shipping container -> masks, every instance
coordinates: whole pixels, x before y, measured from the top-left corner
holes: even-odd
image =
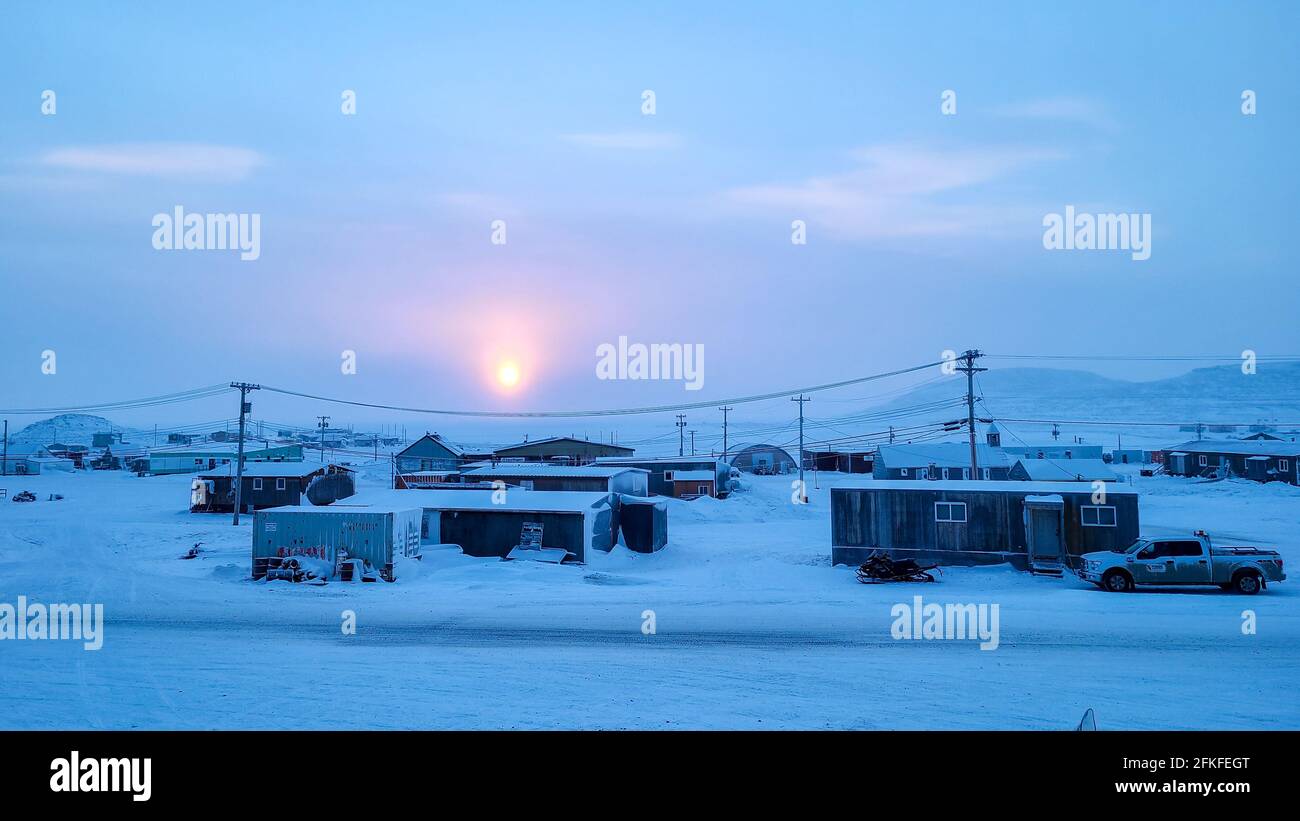
[[[323,560],[337,568],[343,558],[364,560],[390,582],[395,578],[395,558],[417,556],[420,548],[421,508],[415,507],[334,504],[327,506],[289,506],[258,511],[253,516],[252,575],[256,580],[265,577],[269,560],[300,556]]]

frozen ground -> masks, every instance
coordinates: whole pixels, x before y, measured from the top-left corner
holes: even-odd
[[[1036,578],[1006,569],[948,568],[938,585],[869,587],[857,584],[850,569],[829,566],[829,485],[863,479],[822,474],[806,508],[790,505],[789,478],[754,478],[733,499],[670,503],[670,547],[650,557],[619,550],[580,568],[474,559],[446,551],[409,570],[396,584],[299,586],[248,580],[250,519],[233,529],[229,516],[186,513],[189,476],[138,479],[118,472],[0,479],[10,493],[30,488],[42,501],[24,505],[0,500],[0,601],[103,602],[107,621],[103,649],[88,653],[79,642],[0,641],[0,728],[1071,728],[1091,706],[1102,728],[1300,728],[1300,577],[1250,598],[1204,589],[1113,595],[1067,579]],[[1294,577],[1300,553],[1300,490],[1279,485],[1141,478],[1143,531],[1153,535],[1206,528],[1223,541],[1279,546]],[[919,593],[932,601],[1000,605],[1000,648],[984,652],[972,641],[894,641],[889,608]],[[1242,610],[1257,612],[1258,635],[1241,634]],[[344,609],[356,612],[356,636],[339,630]],[[641,633],[644,610],[656,614],[657,634]],[[199,541],[203,557],[189,562],[177,558]],[[388,471],[383,465],[367,478],[378,484]]]

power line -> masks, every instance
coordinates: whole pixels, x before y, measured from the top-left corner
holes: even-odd
[[[228,384],[202,387],[175,393],[143,398],[87,405],[59,407],[29,408],[12,408],[0,409],[0,414],[13,415],[26,415],[57,414],[96,411],[118,410],[159,406],[197,400],[221,395],[234,390]]]
[[[882,379],[914,372],[942,364],[938,361],[877,374],[813,386],[740,397],[681,404],[628,408],[576,411],[476,411],[424,408],[347,400],[263,385],[262,390],[319,401],[369,408],[438,415],[501,418],[564,418],[646,414],[681,411],[712,407],[719,402],[723,404],[742,404],[776,399],[794,395],[828,390]]]

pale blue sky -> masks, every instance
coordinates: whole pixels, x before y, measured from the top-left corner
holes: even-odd
[[[809,384],[934,360],[943,349],[974,347],[1005,353],[1297,353],[1300,316],[1295,260],[1300,13],[1294,3],[811,3],[660,4],[632,9],[606,4],[221,4],[190,14],[179,4],[52,4],[9,8],[0,38],[0,316],[5,407],[115,399],[237,379],[421,405],[510,408],[602,407],[722,396]],[[594,349],[624,334],[636,340],[705,344],[707,386],[686,396],[679,385],[596,381]],[[261,213],[261,259],[245,263],[229,252],[155,252],[150,219],[180,204],[188,210]],[[1065,208],[1151,213],[1152,258],[1136,263],[1124,252],[1045,252],[1041,218]],[[487,379],[501,357],[522,360],[523,387],[504,397]],[[489,243],[491,220],[507,220],[508,245]],[[808,245],[789,243],[791,220],[807,221]],[[58,375],[40,374],[42,350],[58,351]],[[339,374],[343,349],[357,351],[358,375]],[[1258,93],[1258,115],[1240,114],[1242,89]],[[957,91],[957,116],[939,113],[944,89]],[[340,114],[342,90],[357,91],[357,115]],[[57,115],[41,115],[42,90],[57,92]],[[656,92],[657,114],[641,114],[642,90]],[[1149,366],[1133,366],[1118,375],[1154,375]]]

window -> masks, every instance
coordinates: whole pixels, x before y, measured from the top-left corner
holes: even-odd
[[[260,478],[254,478],[252,483],[253,491],[261,491],[263,488],[263,480]]]
[[[1201,545],[1198,541],[1183,540],[1179,541],[1160,541],[1154,542],[1139,552],[1137,558],[1147,560],[1155,560],[1176,557],[1194,557],[1202,555]]]
[[[917,479],[927,479],[929,474],[928,472],[928,468],[920,468],[917,472]]]
[[[1284,472],[1290,471],[1289,460],[1285,459],[1279,459],[1278,464],[1279,471]]]
[[[1086,506],[1081,506],[1081,521],[1084,526],[1115,527],[1117,523],[1116,508],[1112,506]]]
[[[942,468],[942,475],[944,480],[950,479],[950,472],[948,468]]]
[[[286,478],[277,478],[276,483],[276,491],[282,491],[286,489]]]
[[[1206,455],[1200,455],[1198,458],[1199,466],[1204,467],[1208,465],[1208,459]]]
[[[903,477],[908,477],[909,475],[909,469],[907,468],[904,468],[900,469],[900,475]]]
[[[935,522],[942,522],[965,523],[967,519],[966,503],[962,502],[935,502]]]
[[[664,470],[664,480],[668,482],[673,481],[674,472],[670,470]]]
[[[709,486],[702,484],[697,486],[697,491],[699,495],[704,496],[710,495],[709,492]]]
[[[991,476],[991,472],[990,468],[982,468],[983,480],[989,480]]]
[[[523,489],[530,490],[534,490],[534,480],[529,479],[521,480],[520,484]]]

